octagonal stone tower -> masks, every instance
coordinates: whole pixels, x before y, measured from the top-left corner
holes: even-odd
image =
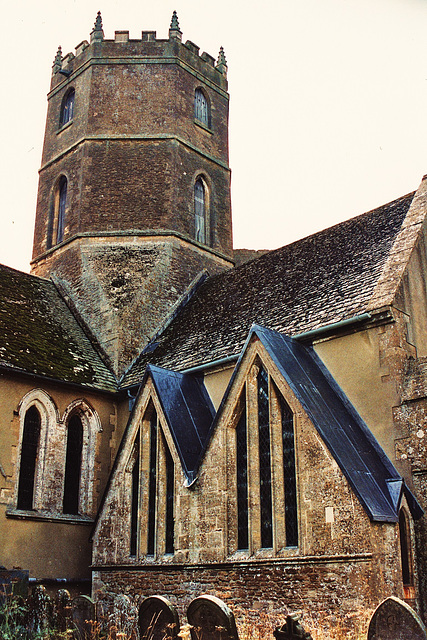
[[[60,48],[54,61],[39,184],[32,266],[32,273],[54,279],[86,323],[107,355],[118,376],[146,343],[200,272],[205,269],[211,274],[232,267],[232,232],[228,154],[228,117],[227,66],[222,48],[217,62],[191,42],[183,43],[175,11],[167,40],[157,39],[154,31],[143,31],[140,40],[130,40],[128,31],[116,31],[114,40],[105,40],[100,13],[90,38],[77,46],[76,53],[63,57]]]

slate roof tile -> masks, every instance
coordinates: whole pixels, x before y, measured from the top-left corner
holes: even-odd
[[[29,373],[107,391],[117,391],[117,381],[102,359],[51,281],[47,280],[0,265],[0,366],[19,372]]]
[[[141,355],[123,376],[122,387],[133,385],[141,381],[146,366],[149,362],[162,367],[181,370],[221,358],[238,355],[253,323],[290,335],[296,334],[355,316],[366,311],[414,197],[411,193],[381,207],[264,255],[241,266],[210,278],[202,285],[179,314],[156,340],[159,345],[153,352]]]

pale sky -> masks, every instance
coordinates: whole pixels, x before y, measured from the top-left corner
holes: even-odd
[[[139,38],[142,30],[156,30],[159,38],[167,38],[172,11],[176,8],[184,41],[191,40],[216,58],[220,45],[224,47],[229,67],[230,115],[230,157],[235,247],[275,248],[380,205],[417,188],[427,169],[427,0],[214,0],[159,0],[155,3],[130,0],[38,0],[2,0],[1,69],[2,98],[0,102],[2,151],[0,173],[0,262],[28,271],[31,252],[38,177],[52,63],[59,44],[65,54],[89,37],[98,9],[102,14],[105,36],[113,39],[115,30],[130,30],[130,38]]]

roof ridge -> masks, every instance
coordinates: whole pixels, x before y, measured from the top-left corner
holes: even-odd
[[[413,194],[413,198],[400,228],[391,247],[367,306],[367,310],[371,310],[392,304],[417,241],[427,213],[427,179],[424,177],[419,187]]]

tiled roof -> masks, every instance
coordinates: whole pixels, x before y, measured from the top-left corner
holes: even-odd
[[[157,346],[139,357],[123,377],[122,384],[125,388],[141,381],[146,366],[149,362],[165,368],[181,370],[240,353],[252,323],[292,335],[313,329],[363,313],[369,308],[369,304],[414,197],[411,193],[379,208],[264,255],[239,267],[208,279],[163,333],[155,338]]]
[[[117,391],[117,383],[114,377],[61,297],[51,281],[34,276],[0,265],[0,366],[16,371],[39,375],[53,379],[86,386],[106,391]]]

